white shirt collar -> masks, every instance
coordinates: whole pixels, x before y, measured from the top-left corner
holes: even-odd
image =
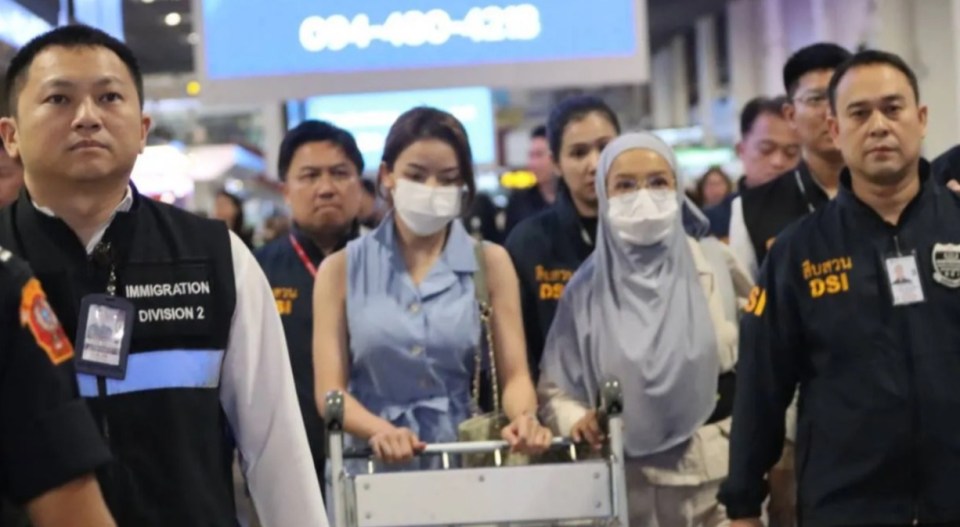
[[[86,251],[88,255],[92,253],[103,237],[118,212],[129,212],[133,206],[134,198],[131,186],[128,185],[124,197],[101,227],[97,229],[86,246]],[[32,203],[36,210],[50,217],[56,217],[56,214],[51,209],[39,205],[32,201]]]

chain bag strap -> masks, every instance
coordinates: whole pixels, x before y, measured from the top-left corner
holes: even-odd
[[[483,242],[478,242],[474,245],[477,270],[474,275],[474,286],[481,324],[481,338],[477,345],[475,356],[475,368],[472,387],[473,416],[460,424],[458,429],[460,441],[501,440],[501,430],[510,423],[501,409],[501,397],[497,372],[495,347],[491,322],[493,313],[487,280],[486,265]],[[463,465],[468,467],[528,464],[529,458],[523,455],[497,452],[493,454],[472,454],[463,456]],[[493,412],[481,414],[480,395],[484,343],[488,349],[493,403]]]
[[[489,298],[489,290],[486,278],[486,269],[483,251],[483,242],[478,242],[474,244],[477,263],[477,270],[474,275],[475,295],[478,307],[481,324],[481,340],[478,344],[475,355],[475,367],[473,380],[472,393],[473,410],[474,416],[481,414],[481,393],[480,395],[482,372],[483,344],[484,337],[489,356],[491,382],[494,413],[500,413],[500,395],[498,382],[494,344],[491,325],[492,309]]]

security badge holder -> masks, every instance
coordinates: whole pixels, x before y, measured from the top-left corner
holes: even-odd
[[[78,372],[121,380],[125,378],[134,322],[134,306],[129,300],[106,294],[86,295],[82,300],[77,336],[75,367]]]
[[[925,297],[921,278],[919,274],[916,255],[912,252],[905,255],[899,253],[888,255],[884,261],[888,281],[894,306],[908,305],[925,302]]]

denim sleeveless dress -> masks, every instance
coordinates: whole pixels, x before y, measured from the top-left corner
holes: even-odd
[[[481,329],[472,274],[477,270],[473,241],[459,221],[452,222],[446,244],[440,256],[418,287],[412,282],[399,248],[395,224],[391,214],[374,231],[348,244],[346,310],[349,340],[349,392],[370,411],[396,426],[410,428],[426,443],[457,441],[457,425],[471,415],[471,386]],[[388,470],[437,467],[439,460],[425,457],[403,467],[389,466]]]

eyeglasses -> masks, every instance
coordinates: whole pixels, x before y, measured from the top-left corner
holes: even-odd
[[[794,97],[794,102],[799,102],[806,106],[814,108],[820,108],[826,105],[828,101],[828,94],[823,91],[815,91],[813,92],[809,92],[797,97]]]

